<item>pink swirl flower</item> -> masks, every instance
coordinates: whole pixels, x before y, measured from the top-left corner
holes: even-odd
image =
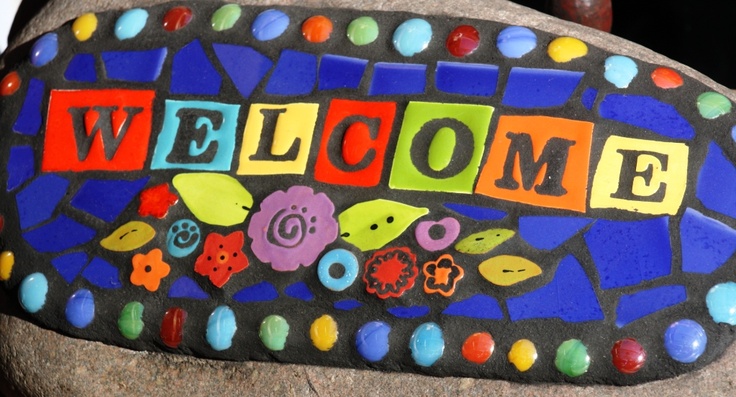
[[[294,186],[285,191],[277,191],[271,194],[260,203],[260,210],[252,216],[248,228],[248,235],[253,241],[251,248],[254,254],[264,263],[270,263],[273,269],[279,271],[293,271],[302,266],[311,266],[325,247],[336,239],[338,234],[338,225],[333,216],[334,205],[324,192],[315,194],[311,188],[303,186]]]

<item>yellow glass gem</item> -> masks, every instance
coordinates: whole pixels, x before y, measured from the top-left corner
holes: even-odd
[[[485,279],[493,284],[501,286],[509,286],[539,275],[542,273],[542,269],[536,264],[522,257],[507,255],[496,256],[483,262],[479,265],[478,270]]]
[[[72,30],[74,34],[78,41],[82,42],[88,40],[96,30],[98,25],[98,19],[94,13],[88,13],[78,17],[74,22],[72,26]]]
[[[314,321],[310,328],[310,337],[314,346],[321,351],[328,351],[333,347],[337,340],[338,336],[338,329],[337,324],[331,316],[325,314]]]
[[[508,354],[508,360],[516,367],[518,371],[523,372],[527,371],[535,362],[537,358],[537,352],[533,342],[526,339],[522,339],[515,342],[512,346]]]
[[[560,37],[550,42],[548,49],[548,55],[556,62],[561,63],[565,63],[577,58],[585,56],[588,52],[588,48],[585,43],[578,39],[570,37]]]
[[[131,221],[121,226],[108,236],[100,241],[101,246],[111,251],[120,252],[125,252],[134,250],[141,247],[153,239],[156,233],[154,228],[144,222],[136,221]]]
[[[0,254],[0,281],[4,281],[9,280],[11,275],[14,264],[14,253],[10,251],[5,251]]]

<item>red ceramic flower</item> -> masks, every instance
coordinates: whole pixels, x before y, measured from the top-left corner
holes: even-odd
[[[162,220],[166,216],[170,207],[178,202],[178,197],[170,191],[167,182],[144,190],[140,195],[140,205],[138,211],[141,216],[152,216]]]
[[[406,247],[391,248],[375,252],[371,258],[365,264],[365,270],[363,279],[366,284],[366,290],[370,293],[376,294],[379,298],[384,299],[391,297],[400,297],[406,291],[413,287],[418,271],[416,264],[416,256]]]
[[[162,260],[163,255],[161,250],[157,248],[152,250],[147,254],[136,254],[132,259],[133,271],[130,277],[131,283],[137,286],[143,286],[149,291],[154,292],[159,288],[161,280],[169,274],[170,270],[170,266]]]
[[[446,297],[451,296],[455,291],[456,284],[464,275],[464,271],[461,267],[454,263],[452,256],[448,254],[443,254],[435,261],[431,261],[424,264],[423,269],[423,273],[425,277],[424,287],[425,293],[438,293]]]
[[[227,236],[223,236],[217,233],[212,233],[207,236],[204,245],[203,253],[197,258],[194,269],[198,274],[209,277],[210,281],[219,288],[228,282],[232,274],[239,272],[248,267],[248,259],[242,251],[244,240],[244,233],[241,231],[236,231]]]

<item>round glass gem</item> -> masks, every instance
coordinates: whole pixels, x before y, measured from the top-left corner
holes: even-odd
[[[588,354],[587,347],[579,340],[575,339],[571,339],[564,342],[558,347],[555,360],[555,367],[561,372],[571,377],[576,377],[582,375],[588,371],[590,364],[590,357]]]
[[[498,49],[505,57],[512,58],[520,58],[532,51],[537,45],[537,36],[533,31],[525,27],[517,26],[511,26],[502,30],[499,34],[496,41]]]
[[[379,28],[377,22],[372,17],[364,16],[351,21],[347,28],[347,37],[355,46],[361,46],[369,44],[373,42],[377,39],[379,32]]]
[[[730,325],[736,325],[736,283],[732,282],[728,282],[714,285],[706,295],[706,302],[710,315],[716,323],[726,323]]]
[[[732,105],[730,100],[722,94],[714,92],[706,92],[698,96],[697,101],[697,108],[702,117],[706,119],[715,119],[732,111]]]
[[[478,47],[480,43],[479,33],[473,26],[467,25],[462,25],[455,28],[448,36],[446,42],[446,46],[451,55],[458,57],[463,57],[472,54]]]
[[[259,331],[259,336],[264,346],[273,351],[281,351],[284,349],[290,329],[290,327],[286,319],[278,315],[269,315],[261,323]]]
[[[524,372],[531,368],[538,356],[534,343],[527,339],[522,339],[515,342],[512,346],[507,356],[509,362],[513,364],[519,372]]]
[[[144,309],[144,305],[142,303],[135,301],[127,303],[121,312],[118,321],[118,328],[121,334],[126,338],[130,340],[134,340],[137,339],[143,330],[144,326],[142,319]]]
[[[87,327],[94,320],[95,314],[95,302],[92,292],[86,289],[80,289],[71,296],[67,302],[65,314],[69,323],[75,327],[82,329]]]
[[[331,20],[325,16],[321,15],[317,15],[309,18],[302,24],[302,35],[308,42],[315,43],[321,43],[327,41],[331,36],[333,29],[333,24]]]
[[[5,281],[9,280],[12,274],[12,271],[15,264],[15,257],[13,251],[3,251],[0,255],[0,281]]]
[[[221,7],[216,11],[213,14],[211,18],[211,26],[213,30],[218,32],[231,29],[241,17],[242,11],[240,6],[236,4],[228,4]]]
[[[325,254],[320,260],[318,266],[318,277],[320,281],[327,289],[338,292],[346,289],[353,284],[359,272],[359,265],[357,259],[354,254],[344,249],[334,249]],[[332,274],[335,265],[342,267],[342,275],[337,277]]]
[[[77,17],[72,25],[72,31],[76,39],[81,42],[85,41],[91,38],[91,37],[96,30],[98,26],[98,20],[97,16],[93,13],[88,13]]]
[[[584,57],[588,52],[588,48],[586,44],[577,38],[567,37],[560,37],[553,40],[548,46],[547,52],[549,57],[556,62],[561,63],[566,63],[578,58]]]
[[[664,346],[669,355],[675,360],[682,363],[691,363],[696,361],[702,354],[705,350],[707,343],[707,336],[705,331],[699,323],[689,319],[682,319],[671,324],[664,333]]]
[[[18,291],[19,301],[22,308],[29,313],[35,313],[41,310],[45,306],[48,289],[48,281],[44,274],[36,272],[26,276],[21,283]]]
[[[683,78],[675,71],[669,68],[665,67],[658,67],[652,72],[651,76],[652,80],[657,87],[664,89],[670,89],[677,88],[683,85]]]
[[[22,81],[19,75],[16,71],[12,71],[5,76],[0,82],[0,96],[9,96],[15,93],[20,88]]]
[[[479,332],[471,335],[466,339],[462,346],[461,353],[465,359],[476,364],[484,364],[491,356],[495,348],[495,343],[490,333],[484,332]]]
[[[410,339],[410,348],[412,356],[416,364],[424,367],[428,367],[434,364],[437,360],[441,358],[444,352],[445,344],[442,331],[439,325],[433,322],[429,322],[421,325],[416,328]]]
[[[356,334],[356,349],[363,358],[370,362],[377,362],[384,358],[389,351],[389,336],[391,328],[387,323],[379,321],[373,321],[363,325]]]
[[[428,46],[432,37],[432,26],[425,20],[417,18],[413,18],[402,23],[394,32],[392,41],[395,48],[400,54],[406,57],[410,57],[425,50]]]
[[[620,340],[615,343],[611,351],[613,365],[622,373],[627,374],[632,374],[638,372],[644,365],[646,361],[647,353],[638,341],[632,338],[626,338]]]
[[[36,67],[41,67],[52,61],[58,55],[58,35],[55,33],[46,33],[37,40],[32,46],[30,56],[30,63]]]
[[[281,11],[274,9],[270,9],[264,11],[257,16],[252,25],[251,30],[252,33],[255,38],[260,41],[266,41],[274,39],[282,35],[288,27],[290,22],[288,15]]]
[[[187,26],[191,21],[193,17],[192,11],[189,7],[183,6],[172,7],[164,16],[162,22],[164,30],[171,32],[181,29]]]
[[[331,350],[337,341],[339,335],[337,322],[330,316],[325,314],[315,320],[310,327],[310,337],[314,346],[319,350],[325,352]]]
[[[638,73],[638,66],[631,58],[619,55],[615,55],[607,58],[605,62],[604,78],[618,88],[627,88],[631,83]]]
[[[115,35],[120,40],[124,40],[134,38],[142,31],[146,24],[149,15],[147,11],[140,8],[135,8],[127,11],[120,16],[116,22],[115,27]]]

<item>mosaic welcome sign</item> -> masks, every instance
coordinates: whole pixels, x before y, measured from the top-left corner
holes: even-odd
[[[259,360],[523,381],[633,384],[688,372],[715,360],[733,339],[736,308],[736,230],[736,151],[730,100],[676,70],[605,52],[578,39],[488,21],[353,10],[248,7],[198,2],[83,16],[14,53],[0,85],[3,221],[0,272],[7,310],[63,334],[139,350],[153,350],[226,360]]]

